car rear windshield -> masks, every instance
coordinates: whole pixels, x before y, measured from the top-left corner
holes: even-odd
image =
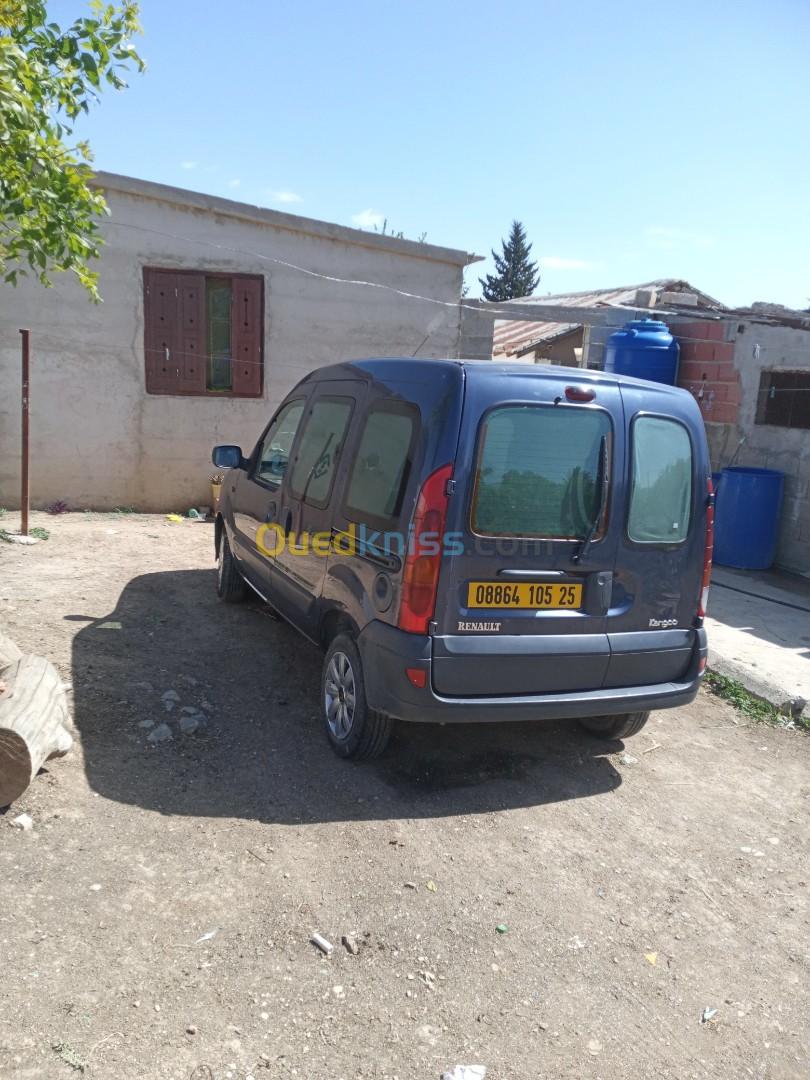
[[[481,431],[472,516],[472,529],[480,535],[580,539],[591,531],[599,511],[600,458],[608,456],[602,452],[611,431],[610,418],[603,410],[585,407],[532,405],[510,405],[496,408],[485,417]]]
[[[632,428],[632,468],[630,504],[628,520],[628,534],[631,540],[642,543],[681,543],[688,534],[692,496],[692,449],[687,429],[677,421],[658,417],[644,416],[635,418]]]

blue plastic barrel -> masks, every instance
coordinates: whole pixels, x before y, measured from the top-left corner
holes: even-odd
[[[604,370],[621,375],[625,375],[671,385],[676,383],[678,367],[679,345],[664,322],[651,319],[631,320],[620,330],[610,335],[606,347]]]
[[[715,506],[714,560],[717,564],[742,569],[768,569],[773,563],[776,552],[784,479],[783,472],[760,468],[730,467],[722,470]]]

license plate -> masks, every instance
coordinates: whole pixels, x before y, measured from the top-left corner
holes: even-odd
[[[547,609],[576,609],[581,606],[583,585],[579,584],[513,583],[475,581],[468,583],[467,606],[475,608]]]

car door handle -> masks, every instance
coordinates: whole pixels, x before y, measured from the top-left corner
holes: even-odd
[[[612,597],[613,583],[613,571],[605,571],[597,574],[596,579],[600,605],[604,613],[609,612]]]

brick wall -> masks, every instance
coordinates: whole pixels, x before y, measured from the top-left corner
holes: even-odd
[[[672,325],[672,332],[680,343],[680,363],[678,385],[690,391],[697,400],[706,423],[735,424],[738,420],[742,397],[739,375],[734,364],[734,343],[726,340],[726,324],[721,322],[697,321],[677,322]]]
[[[680,343],[679,385],[693,394],[700,405],[707,432],[712,468],[718,471],[730,464],[779,470],[785,475],[784,497],[780,518],[776,566],[810,576],[810,431],[756,423],[761,371],[810,369],[810,331],[763,324],[748,320],[718,322],[696,319],[683,322],[671,320],[670,329]]]

